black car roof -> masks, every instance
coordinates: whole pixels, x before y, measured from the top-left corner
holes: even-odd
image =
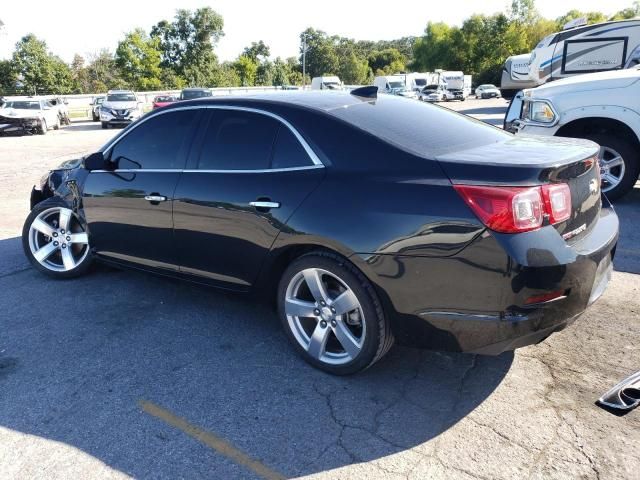
[[[270,103],[303,107],[326,112],[339,108],[345,108],[354,105],[365,103],[369,103],[381,100],[380,96],[376,99],[363,98],[352,95],[347,92],[331,91],[279,91],[272,92],[238,95],[229,95],[200,98],[182,102],[174,106],[175,109],[184,104],[196,105],[208,105],[213,104],[242,105],[248,106],[253,104],[256,106],[263,106]]]

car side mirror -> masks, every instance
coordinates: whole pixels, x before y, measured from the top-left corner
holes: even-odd
[[[104,156],[102,152],[95,152],[85,157],[84,162],[84,168],[90,171],[95,170],[100,170],[105,168],[106,162]]]

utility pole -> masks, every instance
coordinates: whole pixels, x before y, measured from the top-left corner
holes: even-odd
[[[306,43],[306,35],[304,32],[302,36],[303,46],[303,53],[302,51],[303,59],[303,90],[306,90],[306,52],[307,48]]]

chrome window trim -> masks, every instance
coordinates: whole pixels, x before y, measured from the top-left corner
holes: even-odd
[[[93,170],[90,173],[161,173],[232,173],[237,174],[260,173],[273,173],[306,170],[311,170],[324,168],[324,165],[309,165],[311,166],[281,168],[273,169],[238,170],[209,170],[187,169],[137,169]]]
[[[228,110],[254,113],[264,115],[270,117],[283,124],[291,131],[302,146],[314,165],[313,166],[293,167],[279,170],[287,170],[309,168],[323,168],[324,165],[319,158],[306,141],[290,122],[274,113],[264,110],[248,107],[225,105],[196,105],[192,106],[178,107],[163,111],[153,112],[148,116],[140,118],[137,122],[132,123],[130,128],[119,136],[111,140],[101,147],[100,151],[106,156],[111,149],[119,142],[138,127],[147,121],[157,116],[173,112],[179,111],[203,109]],[[261,170],[194,170],[192,171],[213,172],[217,173],[220,172],[255,172]]]

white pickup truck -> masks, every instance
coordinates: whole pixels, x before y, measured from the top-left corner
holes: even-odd
[[[536,88],[522,91],[515,96],[505,118],[505,129],[519,135],[541,135],[589,139],[600,145],[599,161],[603,190],[611,200],[620,198],[634,187],[640,172],[640,66],[629,69],[581,75],[555,81]]]

